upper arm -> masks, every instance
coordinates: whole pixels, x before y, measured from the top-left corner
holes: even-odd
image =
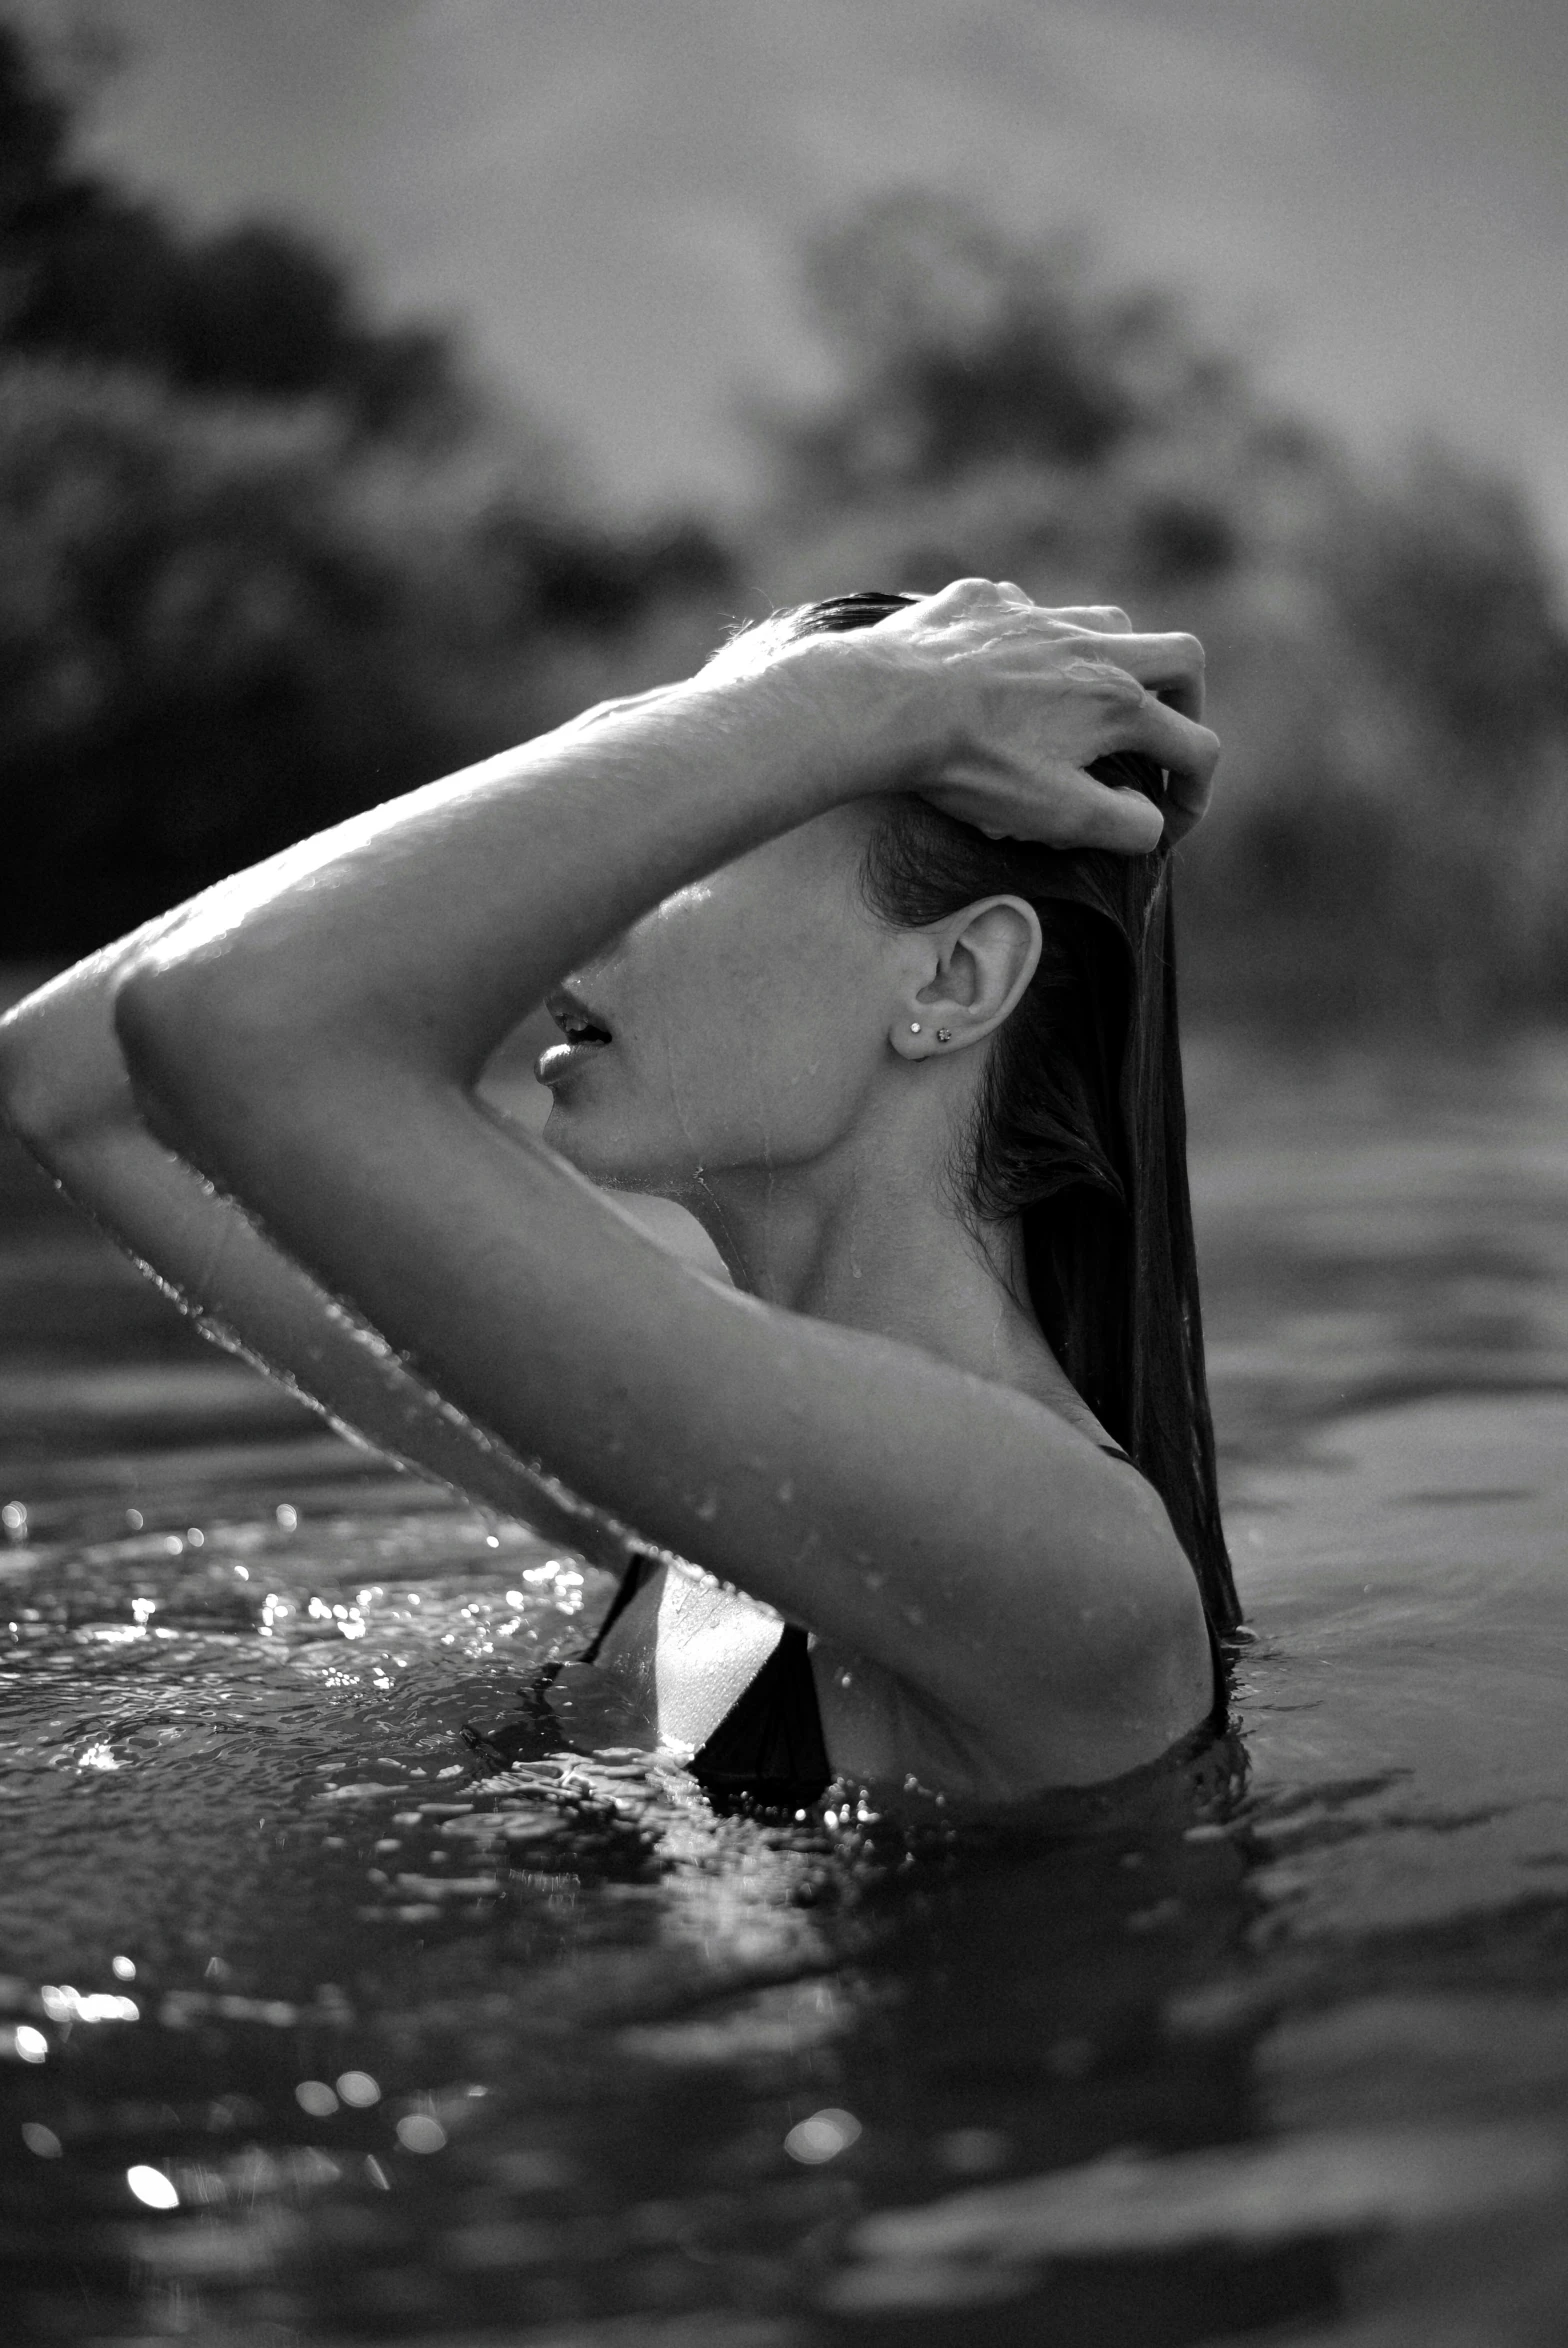
[[[442,1396],[591,1502],[840,1643],[864,1651],[976,1724],[1134,1711],[1169,1681],[1175,1652],[1190,1653],[1196,1588],[1156,1495],[1041,1405],[908,1346],[769,1307],[677,1263],[553,1153],[519,1139],[453,1083],[346,1048],[338,1062],[318,1039],[298,1071],[278,1045],[213,1044],[205,1018],[182,1024],[178,974],[157,1000],[132,992],[122,1022],[134,1064],[184,1148],[254,1209],[278,1240],[354,1303]]]

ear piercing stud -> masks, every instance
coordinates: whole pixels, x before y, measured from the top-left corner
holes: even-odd
[[[910,1033],[918,1035],[921,1031],[921,1022],[915,1021],[910,1023]]]
[[[936,1040],[940,1043],[947,1043],[951,1041],[953,1031],[947,1027],[939,1027],[936,1031]]]

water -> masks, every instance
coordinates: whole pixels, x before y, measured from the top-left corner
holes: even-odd
[[[1481,2348],[1562,2341],[1568,2318],[1568,1777],[1562,1760],[1568,1597],[1568,1052],[1540,1047],[1474,1070],[1366,1062],[1313,1071],[1214,1050],[1194,1056],[1195,1172],[1232,1543],[1253,1632],[1238,1669],[1235,1738],[1195,1768],[969,1832],[908,1837],[856,1816],[791,1830],[714,1817],[689,1785],[623,1760],[548,1763],[499,1787],[470,1774],[458,1724],[507,1712],[515,1682],[603,1601],[604,1578],[347,1450],[284,1398],[209,1351],[16,1161],[5,1164],[3,1295],[0,1793],[0,2259],[7,2339],[140,2344],[527,2340],[580,2348],[814,2348],[815,2342]]]

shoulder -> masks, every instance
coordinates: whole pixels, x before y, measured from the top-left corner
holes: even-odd
[[[813,1665],[829,1750],[840,1773],[859,1782],[901,1785],[909,1778],[950,1797],[989,1802],[1016,1800],[1050,1788],[1099,1784],[1156,1760],[1204,1725],[1215,1703],[1215,1652],[1192,1570],[1172,1535],[1164,1573],[1139,1560],[1123,1585],[1113,1558],[1103,1560],[1097,1592],[1079,1602],[1073,1624],[1025,1605],[993,1629],[985,1652],[956,1688],[935,1658],[900,1669],[839,1640],[821,1637],[813,1642]],[[1079,1665],[1068,1675],[1059,1670],[1060,1650],[1074,1647]]]

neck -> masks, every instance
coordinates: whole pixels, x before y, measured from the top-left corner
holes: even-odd
[[[1060,1406],[1063,1378],[1027,1305],[1021,1229],[1017,1223],[970,1229],[939,1184],[911,1179],[908,1166],[931,1163],[927,1152],[883,1151],[873,1171],[848,1154],[784,1169],[741,1168],[708,1178],[686,1201],[714,1242],[739,1288],[796,1312],[910,1343],[982,1376],[1035,1393]]]

